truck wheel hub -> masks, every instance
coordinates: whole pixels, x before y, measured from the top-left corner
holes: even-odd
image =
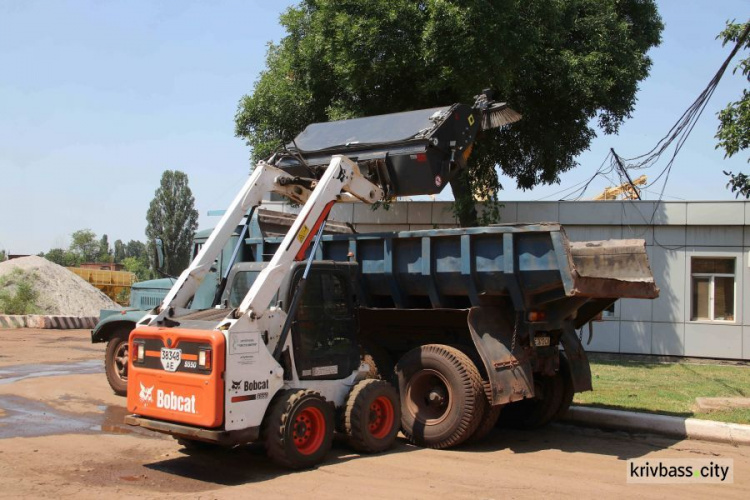
[[[413,375],[407,384],[406,410],[410,412],[417,420],[430,425],[434,425],[444,420],[450,412],[451,394],[450,385],[443,375],[436,370],[428,369],[423,369]]]

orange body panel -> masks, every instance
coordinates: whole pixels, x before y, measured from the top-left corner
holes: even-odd
[[[224,390],[222,375],[225,362],[225,338],[219,331],[156,327],[138,327],[130,333],[129,344],[127,407],[130,412],[152,418],[214,429],[223,424]],[[179,349],[183,352],[177,371],[171,372],[164,369],[160,360],[161,347]],[[196,368],[197,350],[211,347],[211,371]],[[147,343],[146,359],[141,364],[136,361],[137,352],[133,341]]]

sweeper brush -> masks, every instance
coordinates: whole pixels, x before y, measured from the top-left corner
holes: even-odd
[[[448,106],[330,122],[315,123],[308,126],[281,152],[269,159],[269,163],[296,176],[300,184],[309,183],[320,177],[334,155],[342,154],[357,162],[363,175],[372,182],[382,187],[388,197],[439,193],[464,167],[472,146],[480,131],[508,126],[521,119],[521,115],[506,104],[492,100],[492,93],[486,89],[471,106],[459,103]]]

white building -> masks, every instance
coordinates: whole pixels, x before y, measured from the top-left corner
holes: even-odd
[[[735,201],[723,202],[582,201],[578,202],[506,202],[501,212],[502,223],[550,221],[562,223],[572,241],[640,238],[645,239],[652,269],[661,293],[657,300],[619,300],[602,321],[595,324],[593,340],[587,349],[593,351],[750,360],[750,202]],[[354,224],[358,232],[426,229],[456,226],[449,202],[403,202],[393,204],[389,210],[374,210],[364,205],[335,205],[331,219]]]

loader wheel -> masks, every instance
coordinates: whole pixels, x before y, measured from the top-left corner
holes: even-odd
[[[560,357],[559,371],[557,375],[561,378],[561,382],[563,387],[561,401],[559,406],[553,418],[555,421],[565,416],[573,400],[575,392],[572,379],[572,375],[569,362],[565,356],[561,354]]]
[[[127,395],[128,351],[128,340],[131,329],[127,327],[121,327],[113,334],[108,342],[105,354],[105,371],[108,382],[113,391],[118,395],[123,396]]]
[[[344,430],[349,440],[349,444],[357,451],[367,453],[378,453],[388,450],[393,446],[400,427],[401,416],[399,396],[394,387],[386,381],[370,379],[359,382],[352,390],[347,399],[344,411]]]
[[[466,355],[456,348],[435,344],[430,344],[416,348],[404,355],[395,368],[399,382],[402,416],[401,420],[402,430],[408,439],[417,445],[439,449],[451,447],[461,444],[472,435],[481,423],[486,404],[481,377],[475,365]]]
[[[263,436],[267,453],[274,462],[285,467],[295,469],[311,467],[323,461],[331,447],[334,433],[334,414],[332,406],[317,392],[311,390],[293,389],[280,392],[272,401],[263,424]]]
[[[361,349],[362,355],[362,361],[368,364],[370,368],[366,376],[369,379],[378,379],[385,380],[389,382],[395,382],[394,369],[394,364],[388,352],[376,345],[363,344]]]
[[[554,376],[535,376],[535,397],[508,404],[499,419],[499,425],[520,429],[530,430],[542,427],[551,421],[560,407],[563,389],[562,379],[558,374]]]

